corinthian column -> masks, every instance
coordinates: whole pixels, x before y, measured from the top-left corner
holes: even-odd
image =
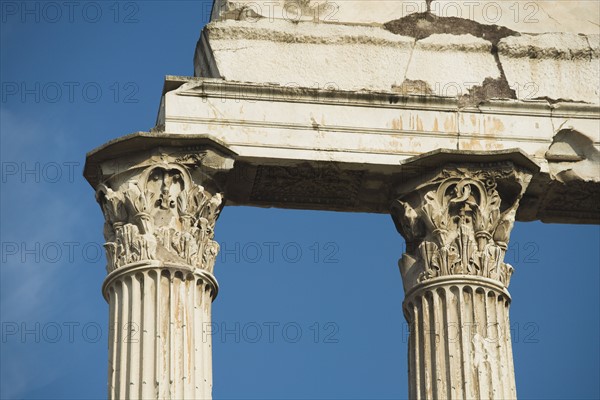
[[[404,314],[410,326],[409,351],[409,399],[515,399],[516,394],[509,319],[509,307],[511,299],[508,289],[513,269],[504,259],[519,202],[530,180],[530,173],[510,162],[499,163],[448,165],[404,185],[392,210],[392,215],[398,229],[406,241],[406,251],[399,263],[405,291]]]
[[[104,232],[108,274],[101,289],[109,305],[109,326],[108,399],[210,399],[212,390],[211,324],[211,303],[217,295],[218,286],[213,271],[219,246],[214,239],[215,224],[224,202],[214,175],[223,165],[223,158],[210,151],[182,151],[161,147],[154,150],[119,156],[119,166],[111,159],[117,149],[101,150],[100,175],[89,179],[96,188],[96,196],[105,217]],[[132,148],[131,144],[120,144],[121,148]],[[93,169],[88,164],[85,171]]]

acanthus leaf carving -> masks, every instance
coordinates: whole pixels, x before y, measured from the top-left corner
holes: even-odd
[[[211,194],[202,186],[194,183],[190,175],[184,166],[177,164],[163,164],[149,168],[138,175],[136,180],[125,181],[116,191],[102,184],[97,190],[97,199],[100,204],[106,220],[104,233],[108,272],[137,261],[148,260],[159,260],[183,263],[212,272],[219,248],[218,244],[214,241],[214,226],[223,205],[223,196],[219,193]]]
[[[508,287],[513,269],[504,259],[519,202],[531,176],[503,163],[501,168],[452,167],[443,169],[437,177],[397,200],[392,212],[400,233],[406,238],[407,250],[400,263],[405,289],[409,289],[415,285],[436,277],[458,275],[474,275],[496,280]],[[508,193],[500,193],[498,186],[499,181],[510,182],[510,190],[502,189]]]

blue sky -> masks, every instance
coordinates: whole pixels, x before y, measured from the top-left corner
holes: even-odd
[[[0,317],[2,324],[0,375],[0,398],[48,399],[52,398],[97,399],[106,397],[108,308],[100,292],[105,262],[101,249],[103,219],[90,186],[81,178],[85,153],[111,139],[154,126],[164,75],[193,75],[192,55],[200,32],[207,19],[208,3],[187,1],[110,2],[75,2],[72,10],[62,3],[1,1],[0,55],[1,91],[0,116],[2,174],[1,221]],[[224,209],[215,233],[222,248],[215,270],[222,290],[213,306],[213,320],[220,329],[214,336],[214,398],[273,398],[395,399],[407,397],[407,328],[401,309],[403,290],[397,265],[404,243],[389,216],[232,207]],[[600,227],[530,223],[516,223],[507,260],[517,269],[510,286],[514,355],[519,398],[549,399],[599,398]]]

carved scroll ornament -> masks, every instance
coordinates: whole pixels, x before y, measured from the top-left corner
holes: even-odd
[[[202,186],[195,184],[184,166],[177,164],[162,164],[148,168],[136,178],[128,181],[115,190],[103,184],[99,186],[96,196],[105,217],[104,233],[108,273],[127,264],[143,260],[158,260],[184,264],[204,269],[212,273],[219,246],[214,240],[214,227],[223,204],[223,196],[219,193],[212,195]]]
[[[520,199],[527,185],[529,176],[509,167],[474,170],[470,168],[455,168],[445,169],[436,179],[416,190],[416,195],[400,198],[394,206],[392,212],[400,233],[406,238],[407,250],[400,262],[404,283],[407,290],[415,285],[436,277],[456,275],[475,275],[499,281],[503,286],[508,287],[513,270],[512,266],[503,262]],[[498,181],[508,181],[512,183],[507,193],[500,193],[498,186]]]

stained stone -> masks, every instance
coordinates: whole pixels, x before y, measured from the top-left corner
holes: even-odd
[[[407,246],[399,264],[406,295],[402,310],[411,327],[408,370],[410,398],[512,399],[517,398],[510,333],[508,288],[514,268],[503,261],[515,220],[567,223],[600,223],[600,36],[597,32],[600,2],[587,1],[484,2],[478,11],[472,2],[410,1],[281,1],[265,3],[217,0],[196,48],[193,77],[166,76],[156,125],[151,132],[140,132],[112,141],[88,154],[84,174],[94,189],[105,220],[104,229],[107,271],[102,291],[109,305],[109,399],[210,399],[212,395],[212,351],[210,338],[211,304],[219,291],[213,264],[220,248],[214,236],[221,207],[241,205],[390,214]],[[132,332],[139,334],[141,341],[127,341]]]

